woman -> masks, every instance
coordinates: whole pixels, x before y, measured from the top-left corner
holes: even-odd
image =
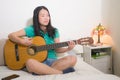
[[[11,33],[8,35],[9,39],[10,39],[15,42],[19,44],[25,45],[26,46],[30,46],[32,44],[32,40],[31,37],[39,36],[43,37],[47,45],[48,44],[59,43],[60,41],[59,33],[57,29],[52,26],[51,23],[50,15],[48,9],[44,6],[40,6],[36,8],[35,7],[33,18],[33,25],[31,25],[23,29],[16,32]],[[75,44],[73,41],[69,41],[71,42],[68,42],[68,47],[66,48],[58,48],[54,50],[52,49],[53,50],[48,50],[48,56],[46,60],[42,63],[37,61],[38,60],[32,59],[28,59],[26,62],[26,67],[28,72],[38,74],[60,74],[74,71],[74,69],[70,67],[73,67],[75,65],[76,61],[76,57],[74,56],[67,56],[63,58],[59,59],[57,59],[56,53],[63,53],[70,50],[74,48]],[[26,39],[20,38],[20,36],[27,36],[28,38]]]

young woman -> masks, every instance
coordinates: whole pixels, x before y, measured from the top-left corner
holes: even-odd
[[[60,42],[60,38],[59,34],[58,29],[54,28],[51,24],[50,14],[48,10],[45,6],[37,6],[39,7],[35,8],[33,18],[33,25],[31,25],[21,30],[14,32],[13,32],[8,35],[9,39],[10,39],[15,42],[19,44],[25,45],[26,46],[30,46],[32,43],[32,37],[39,36],[43,37],[46,43],[47,44],[51,44],[58,43]],[[42,63],[34,59],[28,59],[26,62],[26,68],[28,72],[38,74],[60,74],[74,71],[74,69],[72,67],[75,65],[76,61],[76,57],[71,55],[72,56],[67,56],[63,58],[57,59],[56,53],[63,53],[70,50],[74,48],[75,44],[73,41],[69,41],[71,42],[68,42],[68,47],[64,48],[61,47],[61,48],[54,49],[50,50],[48,50],[48,55],[47,59],[43,62]],[[28,37],[27,39],[19,38],[22,36],[26,36]]]

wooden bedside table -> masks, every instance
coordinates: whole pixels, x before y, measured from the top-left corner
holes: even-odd
[[[89,64],[96,68],[105,73],[112,73],[112,53],[111,48],[113,47],[106,45],[102,45],[100,46],[95,46],[97,47],[93,46],[83,46],[83,54],[84,52],[83,59],[84,61]]]

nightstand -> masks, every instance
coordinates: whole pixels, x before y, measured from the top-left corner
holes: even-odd
[[[107,45],[95,46],[90,46],[86,45],[88,46],[83,46],[83,54],[84,52],[83,59],[84,61],[89,64],[96,68],[105,73],[112,73],[112,48],[111,50],[112,47]]]

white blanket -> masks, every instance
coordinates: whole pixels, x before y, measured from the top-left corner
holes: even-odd
[[[109,74],[105,74],[89,65],[83,61],[79,59],[78,60],[76,65],[75,66],[75,70],[77,71],[70,73],[65,74],[53,75],[33,75],[29,73],[25,72],[21,70],[17,71],[14,71],[9,69],[5,66],[0,66],[0,79],[4,78],[5,77],[13,74],[17,74],[21,76],[20,77],[12,79],[13,80],[120,80],[120,78],[114,75]]]

